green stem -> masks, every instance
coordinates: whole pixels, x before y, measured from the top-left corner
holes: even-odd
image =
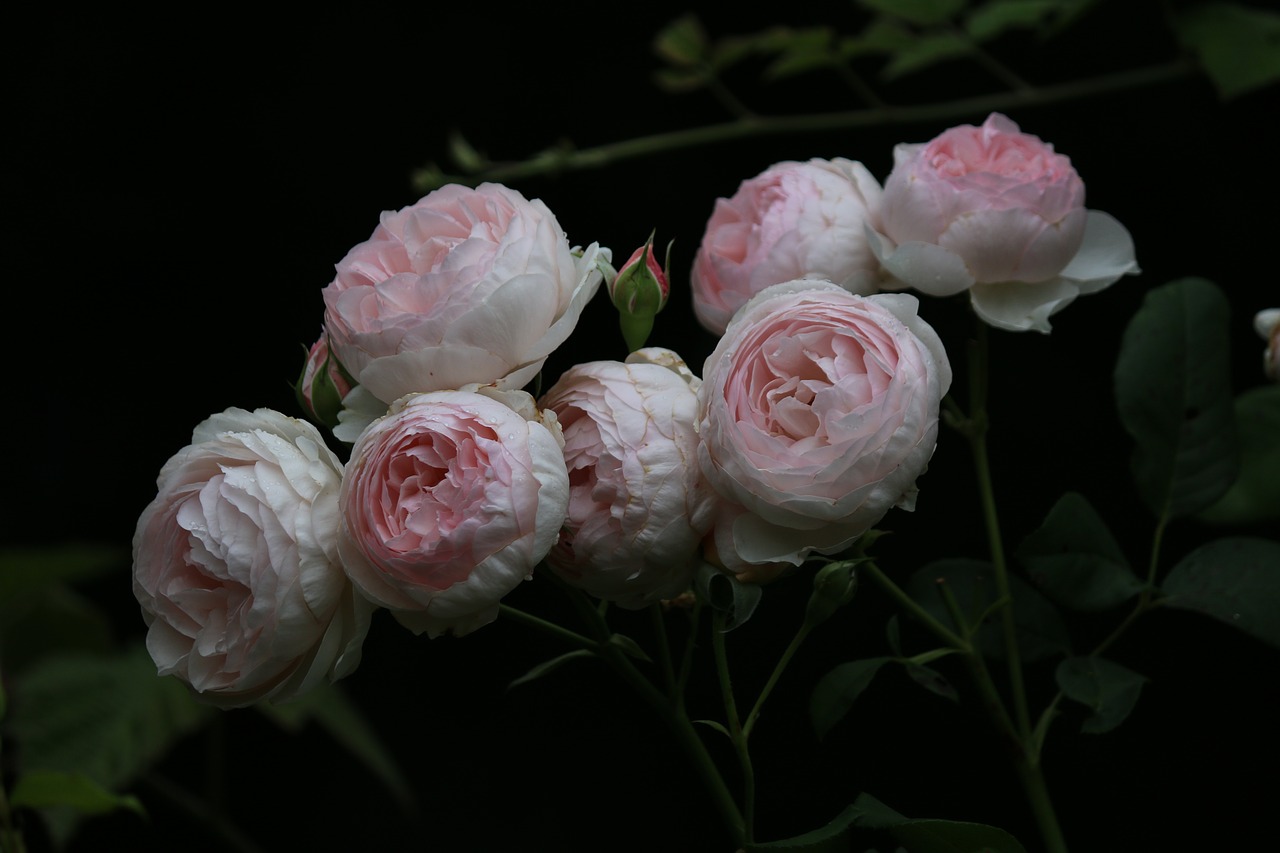
[[[205,802],[185,789],[159,774],[152,772],[144,775],[141,780],[148,788],[174,806],[182,810],[201,824],[230,849],[244,853],[263,853],[262,848],[223,818]]]
[[[501,615],[541,632],[580,647],[593,650],[598,646],[597,642],[549,621],[533,615],[509,605],[500,603],[499,608]]]
[[[685,714],[684,700],[686,687],[692,671],[694,654],[696,647],[698,629],[703,603],[699,600],[694,604],[690,613],[689,631],[676,684],[676,702],[679,713]]]
[[[682,149],[759,137],[921,123],[926,124],[1087,98],[1107,93],[1151,86],[1189,76],[1196,68],[1186,61],[1136,69],[1044,87],[995,93],[936,103],[908,106],[877,106],[851,111],[775,117],[745,117],[726,123],[651,135],[579,150],[556,148],[518,162],[499,164],[471,175],[450,175],[433,168],[418,170],[412,177],[414,188],[424,192],[450,182],[473,183],[484,181],[509,182],[546,175],[601,168],[629,160]]]
[[[669,695],[673,701],[676,699],[677,681],[672,659],[670,645],[661,604],[655,603],[649,607],[654,631],[659,648],[659,657],[663,671],[664,681]]]
[[[722,613],[716,612],[713,626],[713,642],[718,675],[730,734],[740,766],[743,779],[743,810],[745,840],[749,843],[754,840],[753,823],[755,792],[754,772],[750,756],[747,738],[738,713],[733,692],[725,644],[725,619]]]
[[[1040,831],[1046,853],[1069,853],[1052,802],[1040,764],[1023,759],[1018,762],[1018,772]]]
[[[767,699],[794,655],[810,632],[812,627],[806,621],[801,626],[784,651],[757,699],[750,711],[743,726],[743,737],[744,741],[748,739]]]
[[[962,652],[968,653],[971,649],[970,643],[953,632],[912,599],[895,583],[882,572],[874,562],[868,561],[860,565],[859,569],[867,574],[877,583],[906,611],[946,644]]]

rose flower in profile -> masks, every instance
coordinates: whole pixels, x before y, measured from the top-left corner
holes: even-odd
[[[895,165],[885,184],[880,211],[882,228],[868,236],[893,287],[909,287],[933,296],[948,296],[968,290],[974,311],[989,325],[1013,331],[1050,331],[1048,318],[1080,296],[1104,289],[1124,275],[1138,273],[1132,240],[1126,229],[1109,214],[1085,209],[1085,186],[1068,158],[1035,136],[1023,133],[1009,118],[993,112],[980,127],[966,125],[951,128],[926,144],[899,144],[894,151]]]
[[[548,355],[566,340],[603,278],[596,261],[610,259],[609,251],[592,244],[576,257],[552,212],[539,200],[530,200],[502,185],[487,183],[474,188],[448,184],[410,206],[384,214],[370,239],[354,247],[337,265],[335,279],[324,289],[325,327],[331,351],[359,386],[347,400],[339,437],[352,442],[366,424],[405,394],[454,389],[473,383],[519,390],[537,374]]]
[[[705,365],[699,396],[699,466],[718,494],[743,510],[718,514],[714,541],[721,565],[740,570],[743,564],[800,563],[811,553],[831,554],[846,548],[894,507],[914,509],[917,479],[925,470],[936,445],[940,401],[952,382],[950,365],[939,337],[917,314],[918,300],[909,294],[854,295],[829,282],[795,281],[768,288],[741,308]]]
[[[632,353],[625,362],[601,361],[579,364],[566,371],[540,402],[555,413],[563,429],[570,488],[568,511],[559,541],[548,556],[548,564],[565,581],[599,598],[633,610],[688,590],[699,556],[700,542],[709,529],[715,496],[701,480],[696,463],[698,437],[695,428],[697,409],[696,380],[675,353],[661,348],[645,348]]]
[[[370,599],[391,610],[396,619],[416,633],[464,635],[496,619],[500,599],[526,579],[555,543],[565,516],[569,488],[559,429],[554,417],[537,411],[528,393],[472,386],[466,389],[407,396],[395,402],[387,414],[368,427],[352,448],[341,491],[342,521],[339,551],[350,578]]]
[[[828,160],[814,159],[805,162],[781,161],[742,183],[731,198],[718,198],[695,257],[691,275],[694,311],[701,325],[718,335],[723,333],[734,313],[755,294],[772,285],[803,278],[833,281],[854,293],[869,294],[877,290],[878,263],[868,244],[865,227],[876,225],[881,186],[861,163],[839,158]]]
[[[283,701],[355,670],[373,607],[353,590],[338,560],[339,496],[342,466],[313,425],[264,408],[252,412],[233,408],[207,419],[194,430],[192,443],[168,460],[158,477],[158,494],[140,516],[133,540],[133,588],[148,628],[146,645],[161,675],[174,674],[205,700],[223,707],[240,707],[265,699]]]

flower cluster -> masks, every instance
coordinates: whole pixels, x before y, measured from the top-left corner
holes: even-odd
[[[1065,157],[996,114],[981,127],[955,127],[925,145],[901,145],[884,188],[860,163],[842,159],[778,163],[716,204],[690,273],[693,311],[719,342],[697,376],[677,353],[643,344],[670,291],[668,272],[653,254],[652,237],[615,273],[607,247],[573,247],[546,205],[501,185],[445,186],[400,211],[384,213],[372,236],[346,254],[323,294],[323,332],[308,352],[297,390],[304,412],[349,450],[344,465],[314,425],[276,412],[231,409],[204,422],[160,474],[157,497],[140,518],[134,541],[135,590],[150,628],[148,645],[162,673],[174,673],[208,700],[227,706],[287,698],[354,669],[373,610],[383,608],[415,633],[464,635],[496,619],[501,601],[543,562],[565,583],[634,610],[684,593],[704,562],[751,583],[849,547],[895,507],[910,510],[937,441],[940,403],[951,383],[950,359],[908,288],[933,297],[968,293],[976,315],[998,328],[1047,332],[1050,314],[1136,270],[1128,233],[1109,216],[1084,210],[1084,185]],[[621,315],[631,357],[575,364],[536,399],[527,390],[603,282]]]

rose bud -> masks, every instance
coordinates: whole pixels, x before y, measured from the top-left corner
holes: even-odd
[[[618,310],[621,329],[630,352],[643,348],[652,329],[654,317],[666,305],[669,294],[669,285],[666,273],[653,254],[653,234],[646,243],[635,251],[609,284],[610,299]],[[667,264],[669,267],[670,243],[667,252]]]
[[[877,291],[879,263],[869,247],[865,227],[877,225],[881,190],[879,183],[861,163],[840,158],[825,160],[815,158],[805,162],[781,161],[742,183],[731,198],[718,198],[693,263],[691,278],[694,311],[701,325],[718,336],[723,333],[734,313],[755,294],[772,285],[799,279],[829,280],[854,293],[869,294]]]
[[[895,166],[885,184],[880,213],[882,229],[867,233],[890,287],[909,287],[940,298],[969,290],[972,308],[984,322],[1005,330],[1050,332],[1048,317],[1068,306],[1077,296],[1102,290],[1124,275],[1138,273],[1132,240],[1126,229],[1110,215],[1084,208],[1085,186],[1068,158],[1035,136],[1023,133],[1009,118],[993,112],[981,127],[967,125],[951,128],[926,144],[899,144],[894,151]]]
[[[342,407],[342,400],[352,390],[353,384],[337,360],[329,351],[326,335],[322,333],[318,340],[311,346],[299,379],[294,387],[299,404],[309,417],[319,424],[332,428],[338,424],[338,414]]]
[[[133,589],[148,627],[146,645],[161,675],[172,674],[190,686],[201,699],[223,707],[241,707],[261,700],[282,701],[349,674],[358,666],[373,607],[350,584],[338,559],[339,497],[343,466],[312,424],[269,410],[228,409],[195,427],[191,444],[168,460],[158,477],[158,494],[140,516],[133,540]]]
[[[794,281],[766,289],[741,308],[705,365],[699,396],[699,466],[710,484],[724,499],[742,507],[728,531],[718,530],[715,543],[723,564],[786,562],[799,566],[811,553],[832,554],[849,546],[894,507],[914,509],[917,479],[925,470],[936,446],[940,401],[952,382],[950,365],[938,334],[917,315],[918,299],[906,294],[855,295],[830,282]]]
[[[565,462],[569,473],[569,505],[559,541],[548,556],[548,564],[563,580],[599,598],[632,610],[679,595],[688,588],[698,562],[700,542],[709,529],[715,496],[701,480],[695,462],[698,439],[695,429],[697,398],[691,373],[675,353],[659,348],[647,348],[631,354],[626,362],[602,361],[579,364],[566,371],[540,402],[554,412],[563,429]]]
[[[559,428],[553,415],[537,411],[528,393],[471,386],[462,390],[409,395],[393,403],[388,413],[369,426],[354,444],[342,484],[339,552],[350,579],[368,598],[392,611],[393,617],[416,633],[465,635],[497,618],[500,599],[529,577],[557,539],[565,517],[569,487]]]

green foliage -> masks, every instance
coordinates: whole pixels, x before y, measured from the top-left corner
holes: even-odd
[[[1238,476],[1228,491],[1215,503],[1199,514],[1199,520],[1217,524],[1248,524],[1269,521],[1280,521],[1280,385],[1273,384],[1248,390],[1235,398],[1234,408],[1240,463]]]
[[[994,568],[988,562],[968,559],[946,559],[929,564],[913,574],[908,587],[909,594],[938,621],[964,635],[974,635],[978,649],[986,656],[995,659],[1004,659],[1005,653],[1000,627],[990,618],[1002,605],[996,592]],[[1022,659],[1031,662],[1067,653],[1070,647],[1067,631],[1060,615],[1049,600],[1020,578],[1012,576],[1009,580],[1015,615],[1016,632]],[[959,623],[945,599],[948,593],[958,606]]]
[[[942,24],[956,16],[967,5],[967,0],[858,0],[859,5],[888,16],[901,19],[917,26],[926,26]]]
[[[735,578],[703,562],[695,574],[694,585],[696,593],[701,600],[724,618],[724,632],[730,631],[748,621],[758,605],[763,593],[763,588],[757,584],[742,583]]]
[[[1053,506],[1042,525],[1022,542],[1017,554],[1033,582],[1055,602],[1081,611],[1101,611],[1115,606],[1140,593],[1144,585],[1130,568],[1118,544],[1094,509],[1082,495],[1069,491]]]
[[[1191,552],[1174,567],[1161,585],[1166,597],[1161,600],[1163,605],[1202,613],[1244,632],[1276,648],[1280,648],[1280,558],[1280,542],[1254,537],[1233,537],[1212,541]]]
[[[1115,396],[1122,424],[1135,443],[1132,467],[1139,493],[1158,518],[1174,518],[1188,516],[1209,507],[1229,489],[1238,471],[1234,413],[1230,391],[1228,323],[1229,304],[1217,285],[1201,278],[1186,278],[1150,290],[1126,328],[1114,374]]]
[[[59,806],[67,806],[84,816],[103,814],[120,809],[127,809],[145,816],[145,809],[135,796],[117,794],[107,790],[83,773],[51,771],[32,771],[21,776],[16,782],[10,795],[10,804],[16,808],[44,809]]]
[[[1109,660],[1093,656],[1070,657],[1060,662],[1055,672],[1056,681],[1065,696],[1090,708],[1093,713],[1082,725],[1081,730],[1086,733],[1102,733],[1112,730],[1129,716],[1138,699],[1145,677]]]
[[[1010,30],[1034,28],[1043,24],[1054,12],[1059,10],[1063,4],[1057,0],[993,0],[978,6],[966,15],[964,25],[966,33],[975,41],[982,42],[995,38]]]
[[[1194,53],[1224,99],[1232,99],[1280,81],[1280,13],[1223,2],[1192,5],[1176,12],[1173,17],[1173,27],[1179,41]]]
[[[831,728],[845,717],[858,698],[870,684],[881,667],[895,659],[890,657],[878,657],[846,662],[835,667],[820,679],[813,691],[810,703],[810,718],[819,739],[824,738]]]
[[[864,792],[857,798],[852,807],[851,825],[883,831],[899,844],[914,853],[1026,853],[1025,849],[1010,833],[998,828],[976,823],[935,819],[917,819],[907,818]]]
[[[121,791],[165,754],[178,740],[206,722],[212,710],[193,699],[186,688],[173,678],[157,678],[155,665],[141,644],[115,654],[80,653],[45,657],[14,677],[8,726],[14,740],[20,747],[23,774],[47,771],[64,774],[66,779],[83,776],[108,793]],[[60,810],[45,813],[52,836],[63,843],[74,831],[81,814]]]
[[[408,809],[415,803],[412,790],[390,751],[367,721],[360,710],[350,699],[338,684],[329,684],[311,691],[287,703],[259,703],[254,707],[288,732],[296,732],[312,721],[325,730],[335,741],[363,764],[391,792],[402,807]]]

